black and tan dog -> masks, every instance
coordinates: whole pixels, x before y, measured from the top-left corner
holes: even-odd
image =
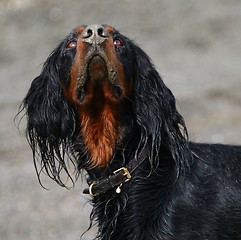
[[[34,154],[34,161],[40,160],[40,168],[37,169],[39,175],[42,170],[63,187],[65,182],[61,178],[61,172],[69,173],[66,162],[66,158],[75,163],[78,172],[84,169],[88,172],[89,189],[84,191],[93,196],[93,208],[91,219],[98,222],[99,231],[96,239],[131,240],[157,239],[164,240],[234,240],[241,239],[241,147],[224,145],[201,144],[189,142],[184,121],[176,108],[175,99],[171,92],[165,85],[147,55],[129,39],[110,26],[104,25],[91,25],[76,27],[50,55],[44,65],[41,74],[33,80],[31,87],[23,103],[27,117],[27,135]]]

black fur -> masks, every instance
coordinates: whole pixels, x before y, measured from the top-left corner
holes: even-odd
[[[125,131],[125,136],[117,148],[106,172],[99,168],[87,169],[89,178],[93,180],[109,174],[118,168],[126,165],[131,158],[137,157],[145,146],[149,146],[149,157],[134,173],[131,181],[123,185],[121,193],[117,194],[114,189],[100,196],[93,198],[93,210],[91,214],[91,221],[97,221],[99,229],[96,239],[133,240],[155,239],[166,240],[191,240],[195,239],[218,240],[237,240],[241,238],[241,147],[224,145],[201,144],[189,142],[184,120],[175,107],[175,99],[171,92],[165,85],[146,54],[130,40],[116,31],[113,35],[122,40],[124,47],[116,50],[116,54],[123,67],[126,81],[133,81],[133,89],[131,94],[126,97],[120,112],[120,121]],[[33,151],[34,160],[40,159],[40,167],[37,175],[43,170],[53,179],[62,186],[66,186],[61,177],[62,170],[70,176],[66,163],[66,158],[70,159],[77,167],[78,172],[84,167],[88,157],[80,132],[77,117],[77,106],[67,100],[64,96],[62,86],[69,86],[69,72],[76,53],[75,50],[66,50],[66,45],[69,39],[76,38],[72,33],[54,50],[45,63],[41,74],[34,80],[28,93],[23,103],[27,116],[27,136]]]

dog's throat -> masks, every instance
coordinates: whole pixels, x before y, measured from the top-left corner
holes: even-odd
[[[96,114],[90,111],[82,111],[80,115],[81,123],[81,132],[85,146],[85,148],[89,156],[88,167],[106,167],[113,155],[114,150],[118,141],[120,141],[121,137],[116,111],[109,106],[105,105],[100,113]]]

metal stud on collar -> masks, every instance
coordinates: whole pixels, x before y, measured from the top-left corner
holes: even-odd
[[[93,181],[89,187],[89,195],[93,197],[97,196],[97,194],[94,194],[92,191],[93,186],[97,183],[94,181],[94,183]]]

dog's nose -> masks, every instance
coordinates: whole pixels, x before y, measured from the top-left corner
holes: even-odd
[[[107,32],[103,26],[95,24],[94,24],[86,27],[82,34],[82,41],[86,42],[87,43],[95,45],[99,45],[105,41],[109,36],[108,32]]]

